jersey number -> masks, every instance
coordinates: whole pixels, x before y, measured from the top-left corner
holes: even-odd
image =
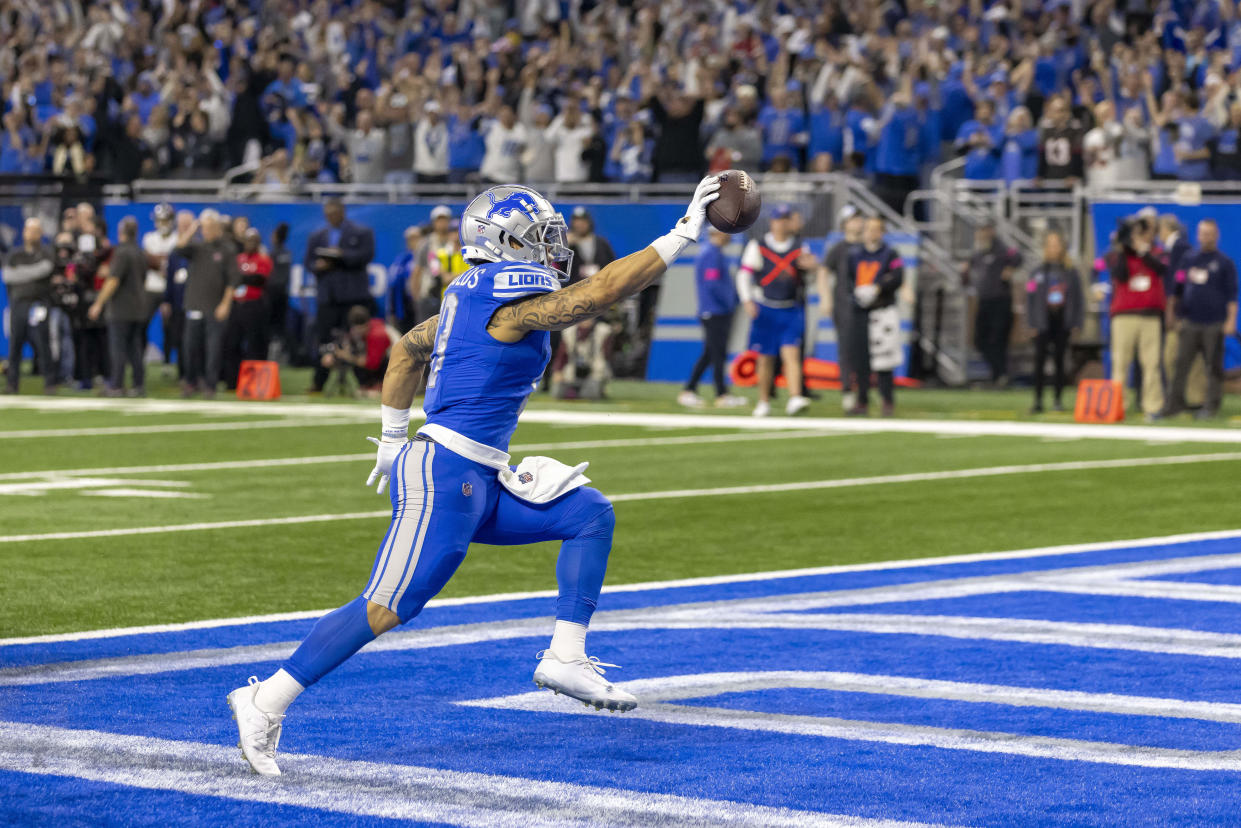
[[[440,318],[438,323],[434,354],[427,380],[427,388],[430,389],[435,387],[440,370],[442,366],[458,303],[458,295],[450,291],[444,298],[440,312]]]
[[[1051,138],[1046,141],[1045,148],[1045,157],[1048,164],[1054,166],[1067,166],[1071,160],[1071,142],[1066,138]]]

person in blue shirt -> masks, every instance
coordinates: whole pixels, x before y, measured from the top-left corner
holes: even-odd
[[[825,155],[831,159],[828,170],[840,168],[844,161],[844,150],[846,121],[844,112],[835,99],[834,94],[829,93],[822,105],[812,112],[809,121],[809,142],[807,151],[808,165],[816,169],[821,168],[824,163],[818,160]]]
[[[559,539],[557,616],[550,646],[539,654],[534,683],[601,709],[624,711],[636,708],[639,700],[604,677],[601,662],[585,653],[587,629],[599,601],[616,522],[612,504],[581,474],[586,464],[570,467],[547,458],[528,458],[512,467],[508,451],[519,417],[550,360],[550,333],[593,319],[654,283],[702,232],[707,207],[718,195],[718,177],[701,180],[684,215],[669,232],[639,251],[608,264],[596,274],[564,288],[573,257],[563,216],[538,192],[518,185],[493,187],[477,196],[463,212],[460,228],[461,254],[472,265],[446,288],[440,312],[407,333],[393,349],[382,384],[381,431],[375,465],[367,481],[381,494],[391,480],[392,520],[376,556],[368,584],[356,598],[319,619],[302,643],[268,680],[251,679],[226,697],[237,723],[242,754],[255,772],[270,777],[281,775],[275,756],[287,708],[298,696],[377,637],[417,616],[430,598],[440,592],[464,560],[471,542],[511,546]],[[424,421],[408,439],[411,408],[425,372]]]
[[[758,122],[763,138],[763,152],[762,161],[765,166],[769,166],[774,159],[780,156],[786,157],[794,168],[799,168],[801,148],[805,145],[807,137],[807,126],[804,112],[792,104],[788,91],[781,88],[772,89],[770,103],[762,108],[759,114]]]
[[[386,304],[388,323],[403,333],[411,329],[416,323],[412,299],[407,295],[408,282],[417,250],[421,246],[423,237],[422,229],[416,225],[410,225],[404,232],[405,249],[388,268],[388,284],[386,298]]]
[[[308,104],[301,82],[295,76],[296,63],[290,55],[285,55],[280,58],[277,76],[263,91],[262,97],[266,98],[270,95],[277,95],[290,106],[301,108]]]
[[[469,175],[478,171],[485,153],[484,141],[479,126],[479,117],[472,115],[470,107],[461,104],[445,118],[449,144],[449,180],[453,182],[463,182]]]
[[[922,122],[919,112],[913,105],[909,88],[897,92],[881,118],[876,152],[874,189],[877,195],[898,214],[903,214],[906,196],[918,187],[923,145]]]
[[[698,317],[703,327],[704,337],[703,351],[694,366],[684,388],[678,397],[678,404],[689,407],[702,407],[704,403],[697,393],[697,387],[708,366],[712,369],[716,407],[734,407],[745,404],[745,399],[729,394],[725,383],[728,340],[739,299],[725,250],[731,239],[730,235],[711,228],[708,237],[708,243],[703,245],[695,261],[695,274]]]
[[[1178,179],[1185,181],[1202,181],[1210,178],[1210,143],[1215,134],[1215,128],[1208,119],[1197,113],[1192,113],[1177,119],[1177,132],[1173,150],[1176,161],[1176,174]]]
[[[1023,106],[1018,106],[1010,114],[1002,145],[1000,160],[1000,177],[1009,183],[1019,180],[1029,180],[1037,177],[1039,158],[1039,132],[1033,128],[1032,117],[1028,109]]]
[[[1197,230],[1199,249],[1182,257],[1175,275],[1175,305],[1178,333],[1178,345],[1174,375],[1168,400],[1162,416],[1171,416],[1184,410],[1186,390],[1194,360],[1201,354],[1206,367],[1207,379],[1205,400],[1198,417],[1206,419],[1217,415],[1222,398],[1224,339],[1237,334],[1238,276],[1234,261],[1218,249],[1219,227],[1214,219],[1205,219],[1199,222]]]
[[[1002,127],[994,122],[994,106],[988,99],[979,100],[976,106],[976,117],[962,125],[955,141],[956,148],[965,154],[964,177],[971,180],[995,180],[999,173],[999,145],[1002,138]]]
[[[875,158],[874,147],[874,138],[877,133],[876,107],[874,101],[878,94],[877,88],[869,87],[857,92],[846,114],[843,154],[851,168],[872,172]]]

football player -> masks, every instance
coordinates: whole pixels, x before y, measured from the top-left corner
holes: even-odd
[[[586,655],[585,636],[601,590],[614,527],[613,506],[581,473],[585,463],[572,469],[547,458],[530,458],[511,468],[507,448],[526,400],[541,379],[550,356],[549,333],[592,319],[653,283],[701,232],[707,205],[718,197],[719,181],[713,175],[699,182],[685,216],[671,230],[640,251],[608,264],[594,275],[565,288],[572,260],[563,217],[537,191],[521,186],[496,186],[475,197],[460,218],[462,255],[472,266],[448,285],[438,314],[415,327],[395,347],[383,382],[382,429],[376,463],[367,482],[382,491],[391,478],[393,518],[376,557],[369,583],[357,598],[320,619],[305,640],[274,675],[261,682],[254,678],[227,696],[239,728],[241,752],[256,772],[270,777],[280,773],[275,756],[286,709],[299,694],[381,634],[415,617],[457,570],[471,541],[500,545],[562,540],[556,571],[559,589],[555,626],[550,646],[539,654],[533,682],[601,709],[630,710],[638,700],[603,677],[605,664]],[[408,440],[410,410],[424,367],[426,371],[425,421]]]

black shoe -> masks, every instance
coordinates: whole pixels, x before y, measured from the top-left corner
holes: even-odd
[[[1029,413],[1033,415],[1036,414],[1043,414],[1045,410],[1041,402],[1036,402],[1031,408]]]
[[[1195,419],[1202,420],[1207,420],[1214,419],[1217,415],[1218,411],[1210,410],[1204,407],[1195,414]]]

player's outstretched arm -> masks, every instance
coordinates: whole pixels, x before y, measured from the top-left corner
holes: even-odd
[[[515,342],[531,330],[560,330],[599,315],[618,302],[643,290],[662,274],[688,244],[698,240],[705,217],[706,206],[718,197],[719,182],[717,177],[710,176],[699,182],[685,216],[679,220],[672,231],[656,240],[648,247],[610,263],[592,276],[562,290],[534,296],[501,308],[492,317],[487,330],[500,341]]]
[[[407,434],[411,406],[422,376],[422,372],[433,351],[439,316],[437,315],[426,320],[407,333],[392,350],[383,383],[381,415],[381,438],[367,438],[377,446],[376,464],[366,482],[367,487],[377,482],[377,492],[382,493],[388,484],[391,467],[397,455],[408,440]]]

